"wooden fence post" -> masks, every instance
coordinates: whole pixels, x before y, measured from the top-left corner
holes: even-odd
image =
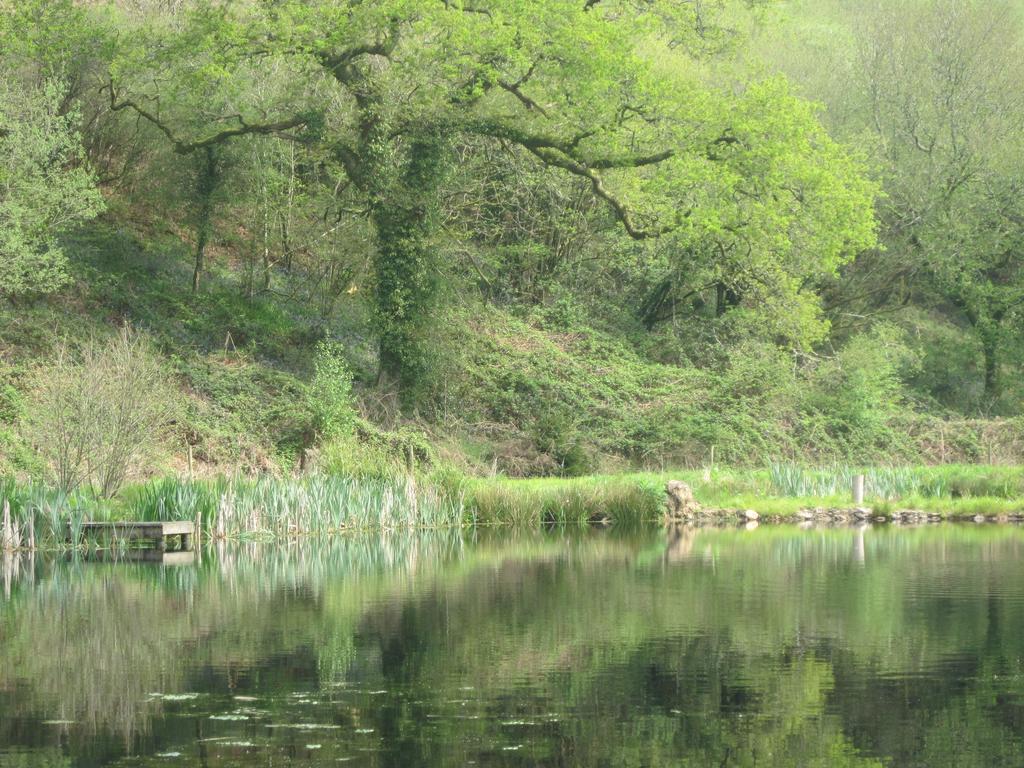
[[[853,477],[853,503],[857,506],[863,505],[864,501],[864,494],[865,476],[862,474],[858,474]]]

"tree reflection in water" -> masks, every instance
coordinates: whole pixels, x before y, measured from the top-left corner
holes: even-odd
[[[1024,696],[1024,572],[1021,530],[1007,527],[860,528],[803,531],[763,526],[757,530],[680,528],[671,530],[440,533],[207,548],[199,563],[177,567],[143,563],[43,562],[4,556],[4,599],[0,606],[0,765],[167,761],[241,763],[259,759],[375,765],[799,765],[1010,765],[1023,763]]]

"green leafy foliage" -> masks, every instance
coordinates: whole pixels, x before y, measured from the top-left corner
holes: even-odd
[[[788,4],[769,16],[762,3],[523,0],[466,4],[412,0],[144,5],[33,1],[2,8],[0,67],[9,73],[0,100],[20,134],[1,122],[0,152],[20,148],[4,179],[19,179],[5,234],[20,239],[0,314],[0,461],[6,470],[38,475],[42,470],[17,422],[31,369],[65,337],[75,343],[128,323],[149,333],[168,375],[182,390],[181,430],[170,465],[200,475],[229,470],[278,474],[311,468],[374,479],[437,472],[570,476],[636,467],[767,462],[1019,460],[1020,368],[1019,108],[1007,83],[1019,42],[1011,8],[936,0],[864,11],[835,2]],[[110,209],[102,224],[82,224],[98,210],[97,179]]]
[[[85,163],[75,113],[61,113],[59,84],[51,80],[40,86],[21,87],[8,70],[0,90],[0,294],[12,296],[53,292],[67,282],[66,258],[57,237],[68,229],[95,216],[103,209],[103,201],[95,187],[95,178]],[[0,60],[0,74],[5,71]]]
[[[315,428],[320,438],[328,440],[343,438],[351,435],[356,420],[356,416],[352,402],[352,375],[344,357],[342,348],[336,343],[321,341],[316,348],[314,360],[314,373],[309,392],[309,401],[313,414]]]

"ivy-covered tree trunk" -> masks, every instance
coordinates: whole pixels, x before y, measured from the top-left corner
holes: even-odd
[[[376,246],[374,258],[374,308],[379,340],[379,382],[382,386],[397,385],[404,400],[410,401],[422,384],[429,365],[424,339],[434,307],[438,282],[438,268],[435,239],[438,192],[446,160],[446,143],[440,136],[429,134],[420,137],[394,140],[375,105],[368,103],[363,122],[358,171],[354,180],[368,193],[371,219],[376,229]]]
[[[982,346],[984,373],[984,392],[986,403],[992,403],[997,399],[1000,393],[998,369],[999,365],[999,325],[997,319],[987,319],[976,326]]]
[[[434,255],[430,242],[431,226],[428,215],[422,209],[400,205],[386,204],[375,208],[372,216],[377,232],[377,248],[373,263],[375,276],[375,308],[379,334],[380,366],[381,382],[396,381],[404,391],[414,388],[425,372],[427,365],[422,341],[436,290]]]
[[[386,388],[396,383],[403,400],[413,399],[428,367],[424,338],[436,298],[438,279],[434,239],[439,188],[445,167],[447,140],[434,130],[419,132],[409,125],[403,135],[396,135],[385,107],[386,101],[369,70],[355,66],[345,55],[324,58],[331,73],[352,92],[360,114],[358,139],[352,147],[339,142],[334,149],[350,180],[367,199],[370,218],[375,227],[374,284],[374,312],[379,339],[379,384]]]
[[[721,281],[716,284],[716,296],[715,313],[716,317],[721,317],[728,311],[739,306],[742,298],[737,290]]]
[[[978,307],[978,302],[972,302],[959,291],[953,293],[951,297],[954,304],[962,310],[980,342],[982,354],[984,385],[984,398],[986,404],[993,404],[1000,394],[999,367],[999,350],[1002,332],[1002,323],[1005,316],[1005,309],[1001,308]]]

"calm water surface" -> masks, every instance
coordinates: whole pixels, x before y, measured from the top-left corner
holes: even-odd
[[[782,528],[739,530],[442,533],[206,549],[196,564],[0,561],[0,766],[470,766],[1024,766],[1024,531],[1014,527],[945,527],[810,531]]]

